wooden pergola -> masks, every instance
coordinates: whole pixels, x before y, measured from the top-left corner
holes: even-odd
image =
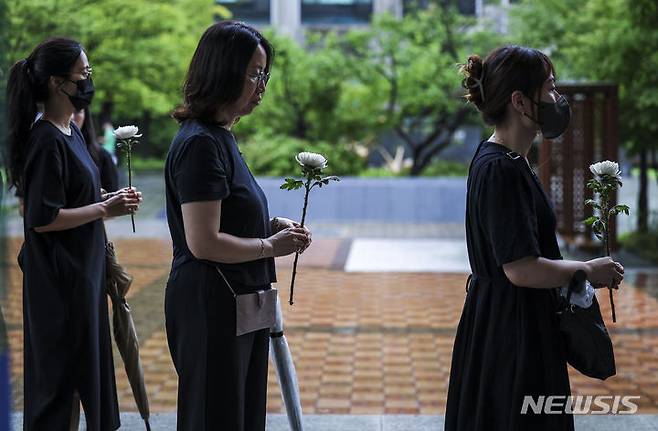
[[[558,86],[558,91],[567,97],[572,109],[572,118],[569,128],[560,138],[553,140],[544,140],[539,147],[539,175],[545,189],[553,202],[557,218],[557,229],[568,245],[593,249],[600,246],[600,242],[594,240],[591,230],[582,221],[592,215],[592,208],[584,204],[586,200],[592,198],[592,191],[586,187],[586,183],[592,176],[589,170],[589,165],[602,160],[618,161],[619,136],[618,117],[618,88],[616,84],[604,83],[591,84],[562,84]],[[610,229],[611,246],[616,247],[616,225],[613,220]]]

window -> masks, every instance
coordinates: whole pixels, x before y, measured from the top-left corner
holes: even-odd
[[[217,4],[225,7],[231,11],[232,15],[232,19],[243,21],[252,24],[270,24],[270,0],[217,0]]]
[[[455,0],[455,4],[459,13],[470,16],[474,16],[476,12],[476,0]],[[412,11],[416,8],[420,8],[423,9],[428,7],[431,2],[430,0],[403,0],[403,13],[406,14]]]
[[[302,0],[302,24],[319,25],[327,24],[334,25],[365,24],[369,22],[372,12],[372,0]]]

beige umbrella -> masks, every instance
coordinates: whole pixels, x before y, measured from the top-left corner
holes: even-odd
[[[145,386],[143,372],[139,355],[139,346],[135,327],[129,306],[125,298],[133,279],[117,261],[113,243],[108,241],[106,247],[106,290],[112,301],[114,339],[124,363],[125,368],[139,412],[145,423],[146,429],[150,431],[149,416],[149,404]]]

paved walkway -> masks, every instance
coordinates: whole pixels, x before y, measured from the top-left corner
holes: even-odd
[[[291,259],[278,259],[279,290],[282,298],[287,335],[297,367],[303,407],[311,430],[336,429],[407,429],[422,430],[422,422],[437,430],[440,426],[440,415],[444,413],[452,345],[464,297],[465,271],[446,272],[440,268],[418,270],[408,267],[401,270],[401,260],[415,260],[414,243],[392,239],[384,246],[378,243],[344,238],[318,238],[311,249],[302,256],[294,307],[287,304]],[[573,394],[640,395],[639,414],[658,414],[658,272],[649,270],[629,271],[623,288],[616,295],[618,324],[608,323],[616,349],[618,375],[602,383],[570,371]],[[163,322],[164,286],[169,268],[171,248],[168,239],[134,237],[131,233],[115,241],[119,257],[135,278],[129,299],[140,338],[141,352],[152,411],[156,413],[172,413],[176,405],[176,376],[169,356]],[[15,410],[22,409],[22,348],[21,275],[12,258],[8,261],[10,284],[4,308],[8,326],[12,356],[12,376]],[[268,406],[273,431],[286,422],[278,415],[284,412],[273,368],[269,375]],[[115,357],[120,406],[123,413],[136,410],[120,359]],[[369,271],[361,254],[369,255],[379,248],[380,258],[370,260],[376,268]],[[601,298],[602,311],[606,320],[610,315],[607,299]],[[15,256],[21,239],[14,238],[9,256]],[[421,255],[442,244],[441,239],[434,243],[428,242]],[[389,415],[403,415],[400,420],[413,421],[393,428],[396,419]],[[328,415],[357,415],[348,420],[341,416],[333,417]],[[331,426],[322,424],[335,419]],[[627,429],[653,429],[631,427]]]
[[[305,430],[312,431],[436,431],[443,429],[443,416],[405,415],[307,415],[304,419]],[[633,416],[579,416],[575,417],[576,431],[618,431],[622,429],[634,431],[658,431],[658,416],[646,415],[637,415]],[[175,413],[157,413],[152,416],[150,421],[153,431],[170,431],[175,429]],[[143,420],[135,413],[123,413],[121,417],[121,430],[132,431],[140,431],[144,429]],[[270,414],[267,418],[266,431],[286,431],[290,429],[285,415],[279,414]],[[20,431],[22,418],[20,414],[16,414],[13,423],[13,431]]]

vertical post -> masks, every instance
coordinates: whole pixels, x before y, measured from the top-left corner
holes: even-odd
[[[485,2],[482,0],[475,0],[475,14],[477,19],[481,18],[484,14],[484,8],[483,4]]]
[[[500,29],[503,34],[507,34],[509,25],[509,12],[510,0],[501,0],[501,12],[500,25]]]
[[[379,14],[388,12],[394,16],[399,19],[403,17],[403,4],[402,0],[373,0],[373,14]]]
[[[618,134],[619,129],[618,122],[618,88],[616,84],[610,84],[605,90],[605,108],[604,125],[605,129],[602,139],[603,144],[602,153],[603,159],[617,161],[619,156],[618,145],[619,147]],[[617,226],[616,217],[610,223],[609,229],[610,235],[610,245],[612,250],[617,250],[618,246],[617,235]],[[612,194],[609,205],[613,206],[617,204],[617,190]]]
[[[270,7],[270,21],[272,26],[281,34],[292,38],[302,44],[304,38],[301,20],[301,4],[302,0],[271,0]]]
[[[574,210],[573,202],[574,190],[573,173],[574,167],[573,158],[567,153],[573,144],[573,130],[571,127],[564,135],[561,149],[563,166],[561,174],[563,183],[562,206],[563,206],[564,234],[573,240],[574,236]]]
[[[583,174],[583,182],[582,186],[584,193],[582,202],[578,204],[583,206],[583,219],[586,219],[593,215],[593,207],[585,205],[585,201],[593,198],[593,191],[586,186],[588,180],[591,176],[589,169],[589,165],[595,161],[595,154],[594,150],[595,140],[595,123],[594,119],[596,110],[597,96],[596,92],[588,92],[585,97],[583,119],[583,131],[584,143],[582,164]],[[592,238],[592,230],[590,226],[585,226],[584,233],[588,241]]]

